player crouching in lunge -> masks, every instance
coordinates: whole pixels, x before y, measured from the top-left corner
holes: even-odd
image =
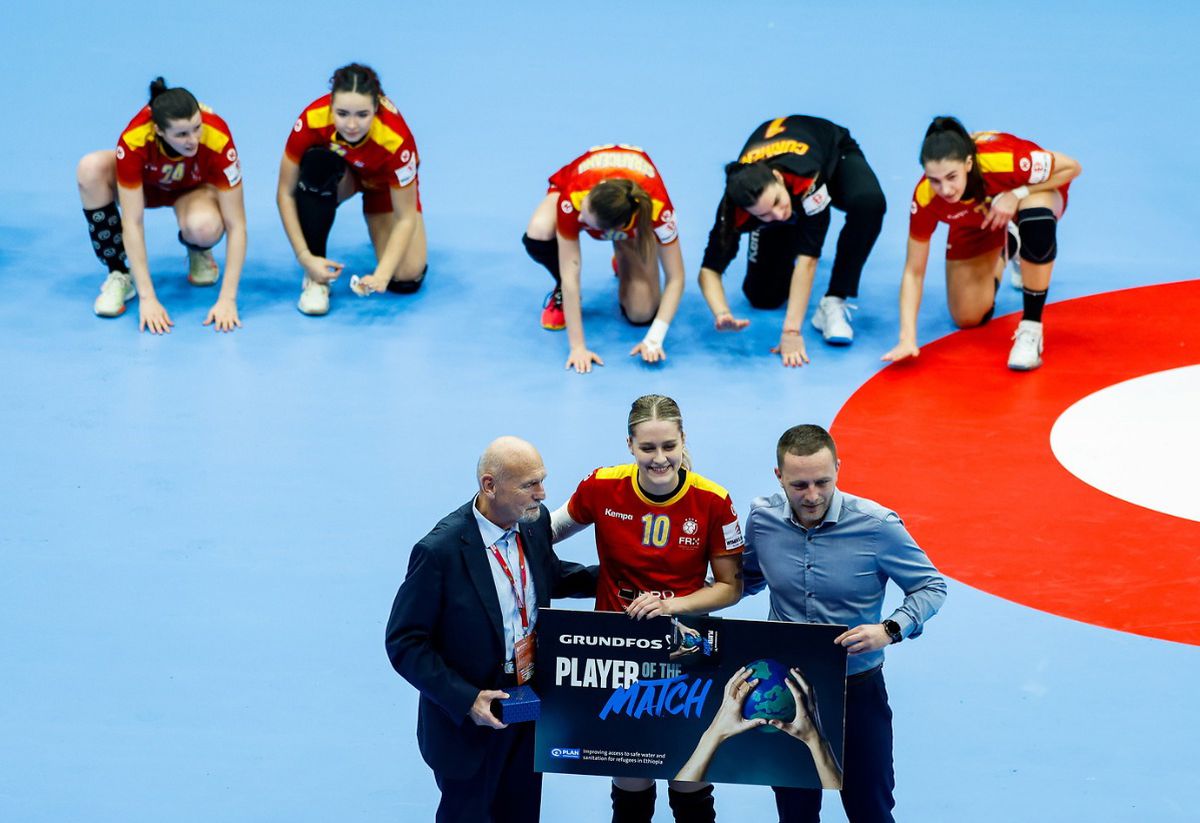
[[[239,158],[226,122],[200,103],[185,88],[168,88],[161,76],[150,85],[150,100],[122,132],[115,150],[96,151],[84,156],[77,167],[77,181],[94,251],[110,272],[93,307],[98,316],[113,317],[123,314],[128,301],[139,295],[139,328],[156,334],[169,332],[173,322],[155,292],[148,265],[144,231],[144,209],[172,206],[178,219],[180,241],[188,250],[190,284],[207,287],[216,283],[221,274],[211,250],[228,232],[225,276],[216,301],[203,322],[222,332],[240,327],[236,299],[246,248],[246,228]]]
[[[969,134],[955,117],[936,117],[928,129],[919,155],[925,174],[917,185],[912,202],[908,244],[900,295],[900,341],[881,359],[894,362],[919,355],[916,326],[931,237],[939,222],[949,223],[946,253],[947,300],[954,323],[961,328],[982,325],[992,317],[1009,243],[1009,223],[1015,219],[1019,248],[1024,309],[1008,359],[1008,368],[1025,372],[1041,366],[1044,343],[1042,315],[1057,249],[1057,223],[1067,206],[1069,183],[1081,173],[1080,163],[1065,155],[1044,150],[1036,144],[1000,131]]]

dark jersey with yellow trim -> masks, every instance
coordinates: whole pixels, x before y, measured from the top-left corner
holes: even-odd
[[[804,115],[791,115],[764,122],[754,130],[739,153],[738,162],[747,164],[763,161],[771,168],[781,173],[792,200],[794,220],[804,220],[825,210],[830,202],[827,194],[806,206],[805,197],[821,191],[834,174],[848,141],[853,144],[847,129],[826,119]],[[740,234],[768,225],[741,209],[728,204],[722,196],[704,255],[703,267],[722,273],[737,254]]]

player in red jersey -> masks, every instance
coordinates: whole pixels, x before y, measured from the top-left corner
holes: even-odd
[[[917,321],[931,237],[939,221],[949,223],[946,256],[947,298],[952,319],[959,328],[981,325],[991,318],[1005,263],[1007,242],[1014,217],[1019,245],[1023,311],[1007,364],[1012,370],[1033,370],[1042,364],[1043,338],[1042,315],[1057,249],[1055,228],[1067,205],[1069,183],[1082,172],[1079,162],[1063,154],[1045,150],[1036,144],[999,131],[969,134],[956,118],[938,116],[927,130],[920,157],[925,173],[916,188],[912,202],[908,244],[900,295],[900,342],[881,358],[893,362],[918,355]]]
[[[124,313],[128,301],[140,293],[139,328],[156,334],[169,332],[173,322],[156,295],[148,266],[144,232],[144,209],[172,205],[179,223],[179,240],[188,250],[190,283],[201,287],[215,284],[221,275],[211,250],[227,231],[228,241],[225,276],[216,301],[203,322],[222,332],[240,327],[236,299],[246,248],[246,225],[239,158],[227,124],[184,88],[168,88],[161,76],[150,84],[150,103],[137,114],[121,134],[116,149],[93,152],[80,159],[76,178],[95,253],[110,272],[93,307],[98,316],[114,317]]]
[[[567,503],[551,516],[555,543],[593,524],[600,567],[596,606],[597,610],[624,611],[633,618],[707,613],[736,603],[741,596],[743,537],[727,490],[691,470],[679,408],[669,396],[649,395],[635,399],[629,414],[627,444],[635,463],[596,470],[581,482]],[[655,781],[639,778],[615,778],[612,793],[614,821],[651,819],[655,803]],[[711,783],[673,781],[669,781],[670,804],[677,820],[715,820]],[[714,582],[706,587],[706,576],[711,566]]]
[[[557,283],[543,305],[542,326],[550,330],[567,329],[570,351],[565,367],[580,373],[591,372],[593,362],[603,366],[603,359],[587,348],[582,319],[580,288],[581,261],[579,235],[582,230],[597,239],[612,240],[621,311],[631,324],[649,327],[642,341],[631,350],[630,355],[640,355],[645,363],[655,363],[665,359],[664,338],[680,302],[685,280],[674,209],[657,168],[643,150],[633,146],[612,144],[594,147],[552,175],[547,195],[534,211],[522,243],[531,257],[549,270]],[[665,288],[658,279],[660,262],[666,279]]]
[[[411,131],[393,103],[383,93],[378,75],[369,66],[353,63],[337,69],[330,80],[331,93],[311,102],[297,119],[287,141],[279,172],[277,203],[284,227],[304,274],[298,308],[307,315],[324,315],[329,310],[329,284],[340,276],[345,264],[326,258],[326,245],[338,205],[361,190],[363,213],[378,262],[372,275],[351,278],[350,287],[361,296],[387,291],[409,295],[420,289],[427,267],[426,235],[418,191],[418,151]]]

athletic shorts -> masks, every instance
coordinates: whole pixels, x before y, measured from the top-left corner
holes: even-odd
[[[391,196],[391,175],[383,178],[361,178],[350,170],[355,186],[355,190],[361,192],[363,197],[363,214],[384,214],[393,212]],[[418,187],[416,194],[418,214],[423,211]],[[420,184],[414,181],[414,187]]]
[[[965,260],[993,252],[999,252],[1006,244],[1007,227],[1002,227],[996,230],[986,231],[979,228],[951,225],[949,229],[946,248],[946,260]],[[1063,199],[1063,215],[1067,208],[1069,183],[1058,189]]]

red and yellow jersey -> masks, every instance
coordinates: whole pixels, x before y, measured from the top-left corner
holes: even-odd
[[[953,204],[936,195],[926,177],[922,177],[916,187],[910,209],[910,235],[913,239],[926,241],[931,237],[939,221],[961,228],[971,229],[980,228],[989,210],[992,197],[1021,186],[1038,184],[1047,180],[1053,172],[1053,154],[1034,143],[1003,132],[982,132],[974,135],[979,166],[985,182],[985,196],[981,199],[963,199]]]
[[[583,200],[593,187],[604,180],[619,178],[632,180],[651,196],[654,230],[659,244],[666,245],[675,241],[678,236],[675,211],[659,172],[647,154],[636,146],[610,144],[594,147],[550,176],[549,193],[558,192],[557,229],[565,237],[576,240],[583,229],[594,238],[604,240],[620,240],[636,237],[636,230],[631,226],[605,231],[589,228],[581,223],[579,215]]]
[[[704,586],[711,558],[740,555],[743,550],[743,539],[734,507],[726,489],[693,472],[687,472],[683,487],[664,503],[650,500],[637,485],[637,464],[599,468],[582,481],[568,502],[568,513],[577,523],[594,524],[600,570],[595,609],[620,612],[631,598],[643,592],[654,592],[664,599],[691,594]]]
[[[379,185],[384,179],[390,188],[403,188],[417,182],[419,158],[413,134],[395,106],[387,97],[382,97],[367,135],[356,144],[347,143],[337,132],[333,120],[331,95],[327,94],[311,103],[299,116],[286,143],[285,152],[287,157],[298,165],[305,151],[313,146],[325,147],[341,156],[358,179]]]
[[[116,147],[117,177],[119,185],[125,188],[152,188],[167,192],[182,192],[208,183],[222,190],[230,190],[240,185],[242,177],[237,151],[228,126],[224,120],[205,106],[200,105],[202,124],[199,149],[194,157],[180,157],[157,135],[148,104],[131,121],[121,134]]]

